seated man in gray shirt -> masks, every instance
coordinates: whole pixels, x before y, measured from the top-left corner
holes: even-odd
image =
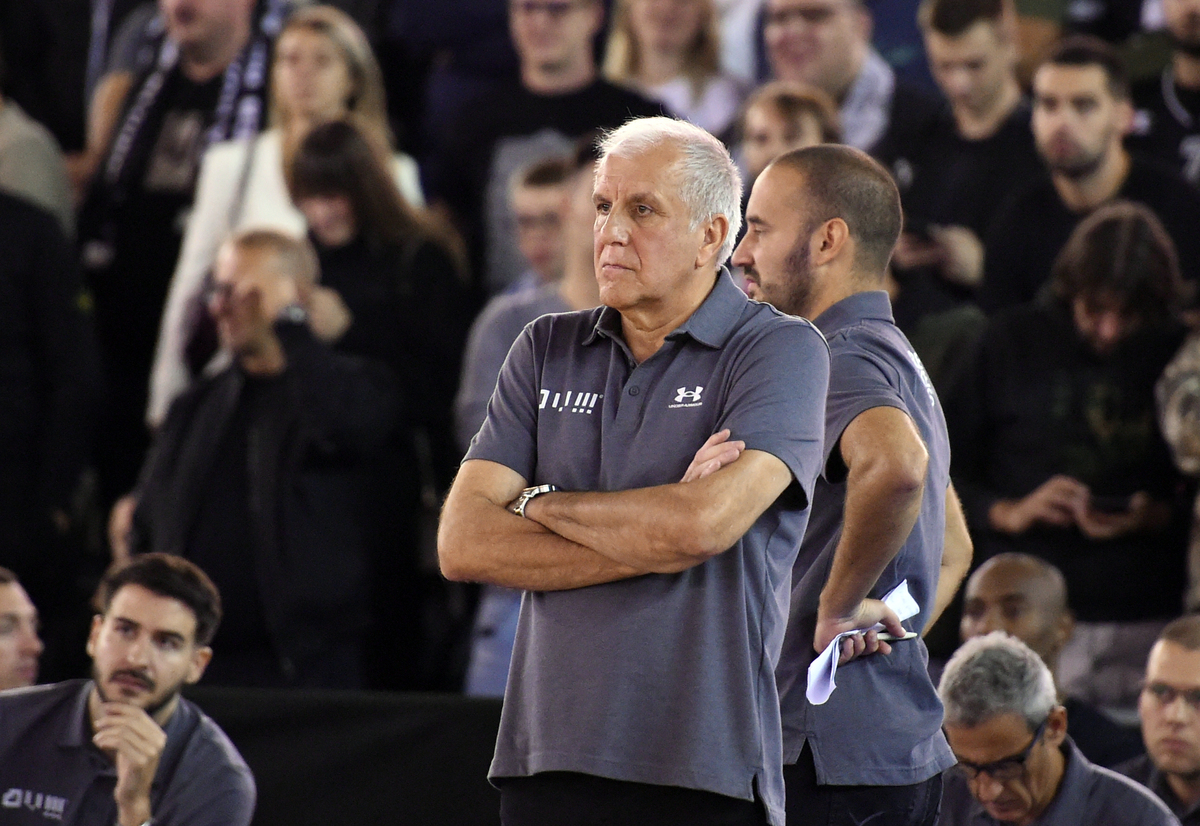
[[[1178,821],[1166,806],[1142,786],[1112,771],[1089,763],[1067,735],[1067,713],[1058,701],[1051,671],[1034,651],[1018,640],[999,631],[966,641],[949,660],[938,687],[945,709],[945,734],[959,762],[956,770],[947,774],[939,826],[978,826],[1013,823],[1029,826],[1178,826]]]
[[[774,675],[787,615],[789,572],[805,527],[814,479],[820,467],[829,358],[825,340],[811,324],[747,299],[723,269],[739,227],[740,181],[729,154],[713,136],[684,122],[656,118],[631,121],[605,139],[593,189],[596,276],[602,308],[542,317],[525,328],[508,355],[483,424],[448,496],[439,530],[440,565],[448,577],[525,589],[491,777],[500,786],[503,823],[543,826],[597,822],[656,824],[784,824],[782,742]],[[744,447],[737,459],[714,470],[705,457],[727,435]],[[696,457],[705,475],[680,482]]]
[[[93,660],[93,678],[0,692],[0,821],[15,826],[43,824],[50,820],[81,826],[248,826],[255,806],[255,786],[251,772],[227,736],[193,704],[180,697],[181,686],[197,682],[213,654],[208,645],[220,620],[220,597],[208,577],[193,564],[173,555],[147,554],[111,569],[101,582],[96,600],[101,612],[94,618],[86,649]]]

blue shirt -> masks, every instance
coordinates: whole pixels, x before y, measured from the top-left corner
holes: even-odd
[[[925,444],[929,458],[920,512],[910,535],[880,577],[870,595],[878,599],[905,579],[921,611],[906,624],[918,632],[925,626],[934,600],[942,556],[950,453],[944,417],[934,389],[911,345],[894,323],[887,294],[873,291],[855,294],[830,307],[815,320],[830,344],[832,367],[826,414],[825,471],[816,485],[810,522],[793,569],[792,609],[778,675],[783,717],[785,759],[794,764],[806,739],[812,750],[819,783],[837,785],[905,785],[925,781],[956,762],[941,731],[942,706],[927,671],[927,650],[920,638],[893,643],[891,654],[860,658],[838,669],[837,688],[825,705],[811,706],[805,696],[807,669],[814,656],[813,641],[818,604],[842,530],[847,476],[838,447],[843,432],[863,411],[882,406],[897,408],[912,418]]]
[[[14,826],[34,826],[59,821],[77,826],[112,826],[118,816],[114,796],[116,769],[112,761],[93,745],[87,702],[93,686],[92,681],[75,680],[0,693],[0,822]],[[182,698],[164,728],[167,739],[151,788],[151,809],[155,823],[171,826],[249,826],[257,796],[251,772],[225,733],[193,704]]]
[[[694,788],[749,800],[758,792],[776,826],[784,823],[782,763],[778,699],[773,676],[786,618],[791,565],[805,527],[812,486],[822,462],[823,414],[829,367],[827,346],[815,326],[748,299],[723,272],[702,305],[647,359],[638,365],[622,336],[620,314],[609,308],[541,317],[524,330],[507,358],[484,424],[466,457],[505,464],[533,484],[551,483],[568,490],[615,491],[678,482],[706,437],[726,427],[751,450],[767,451],[784,462],[796,480],[732,548],[678,575],[649,575],[570,591],[525,593],[491,776],[495,779],[553,770],[574,771],[620,780]]]

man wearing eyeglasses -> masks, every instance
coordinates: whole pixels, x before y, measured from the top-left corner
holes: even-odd
[[[1028,826],[1176,826],[1180,823],[1163,803],[1131,780],[1087,761],[1068,736],[1067,711],[1058,704],[1054,680],[1047,666],[1031,648],[1000,631],[966,641],[948,662],[938,688],[945,710],[945,733],[959,765],[946,775],[939,826],[990,826],[995,823]]]
[[[1151,651],[1138,707],[1147,754],[1119,766],[1118,771],[1150,788],[1168,806],[1185,826],[1200,824],[1200,616],[1191,615],[1175,620],[1166,626]]]

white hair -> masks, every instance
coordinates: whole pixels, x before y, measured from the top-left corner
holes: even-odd
[[[742,222],[741,210],[742,182],[737,168],[724,145],[707,131],[688,122],[666,117],[636,118],[605,134],[600,143],[601,161],[610,156],[628,158],[654,149],[667,142],[675,144],[680,150],[680,160],[674,165],[680,176],[679,196],[691,212],[690,230],[695,230],[701,223],[722,214],[728,222],[728,230],[716,262],[718,266],[723,265],[732,253]]]
[[[1023,718],[1031,731],[1041,725],[1058,702],[1052,674],[1041,658],[1020,640],[1001,631],[994,632],[968,640],[954,653],[946,666],[939,683],[938,692],[944,705],[945,724],[973,728],[1005,714],[1015,714]]]

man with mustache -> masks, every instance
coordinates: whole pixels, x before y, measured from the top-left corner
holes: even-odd
[[[1143,203],[1156,213],[1176,246],[1182,277],[1191,283],[1200,278],[1200,236],[1194,230],[1200,219],[1200,194],[1177,173],[1131,155],[1122,143],[1133,122],[1129,82],[1122,60],[1112,47],[1094,38],[1079,36],[1066,39],[1037,71],[1034,78],[1032,126],[1036,147],[1050,174],[1014,192],[1005,205],[998,210],[985,237],[984,277],[978,301],[986,312],[1032,300],[1048,279],[1053,261],[1076,225],[1100,206],[1117,199]]]
[[[209,644],[221,617],[220,597],[208,577],[190,561],[164,554],[147,554],[109,570],[99,585],[96,614],[86,646],[93,663],[93,680],[74,680],[0,694],[0,820],[9,825],[41,824],[50,819],[81,826],[207,826],[243,826],[250,823],[256,797],[252,773],[222,730],[193,704],[179,696],[182,686],[198,681],[213,654]]]

